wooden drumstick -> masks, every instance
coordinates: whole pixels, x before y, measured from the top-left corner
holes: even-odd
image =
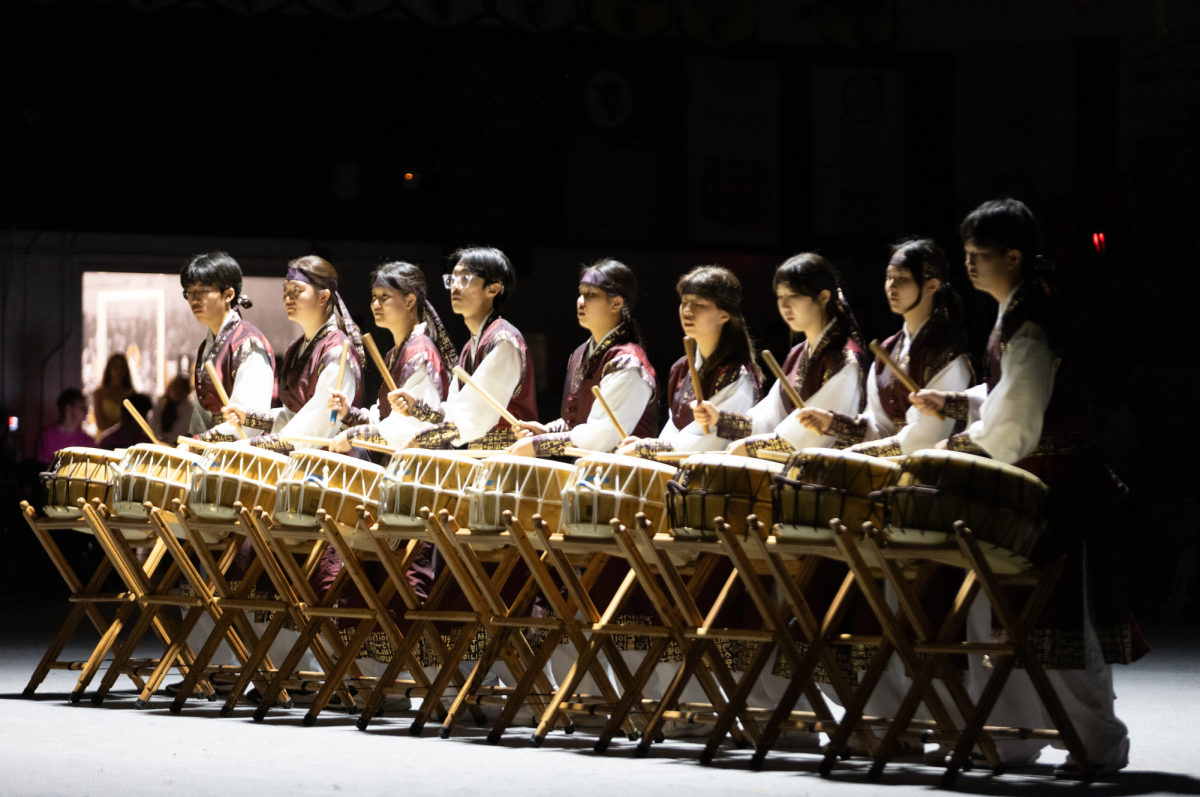
[[[332,442],[332,438],[326,438],[314,436],[296,435],[280,435],[279,439],[285,442],[319,446],[326,447]]]
[[[388,387],[389,391],[395,391],[397,386],[387,365],[372,337],[370,333],[367,333],[362,336],[364,344],[382,375],[384,380]]]
[[[214,444],[184,436],[177,436],[177,443],[187,445],[191,447],[198,448],[202,450],[206,450],[213,447]]]
[[[763,360],[771,371],[779,381],[782,388],[796,407],[802,409],[806,406],[798,392],[787,377],[783,370],[770,351],[764,350],[762,353]]]
[[[502,405],[486,391],[473,381],[471,377],[460,367],[455,367],[452,372],[464,385],[472,387],[479,392],[486,401],[493,406],[508,423],[515,428],[520,427],[520,422],[506,407]]]
[[[343,384],[350,344],[349,338],[343,344],[339,362],[336,384],[336,388],[340,393],[343,389]],[[337,424],[337,409],[331,410],[330,424]]]
[[[896,378],[912,393],[918,392],[921,388],[916,383],[899,365],[887,352],[881,345],[878,340],[873,340],[869,346],[870,351],[875,355],[877,359],[892,370]],[[936,414],[939,419],[944,420],[946,416],[939,410]]]
[[[153,443],[157,445],[162,445],[161,441],[157,438],[152,429],[142,415],[137,410],[128,399],[124,399],[123,405]]]
[[[696,345],[694,339],[686,335],[683,340],[689,372],[697,402],[703,402],[704,399],[701,381],[695,366],[696,352]],[[701,424],[701,429],[704,434],[708,434],[709,430],[707,425]]]
[[[614,413],[602,395],[599,386],[592,386],[592,392],[596,400],[607,414],[614,425],[619,435],[619,440],[625,440],[628,436]]]
[[[385,445],[356,439],[350,441],[352,447],[387,454],[393,454],[399,449]]]
[[[229,405],[229,398],[225,390],[211,361],[205,361],[205,367],[213,383],[223,407]],[[228,421],[236,430],[242,439],[247,439],[247,435],[235,416]]]

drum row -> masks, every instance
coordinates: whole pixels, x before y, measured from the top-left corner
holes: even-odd
[[[1058,571],[1040,560],[1046,487],[1026,472],[978,457],[939,450],[889,460],[824,449],[801,450],[779,462],[714,454],[696,454],[679,465],[599,453],[567,463],[499,455],[479,460],[451,451],[403,450],[384,467],[315,449],[283,456],[238,444],[219,444],[198,455],[153,445],[138,445],[118,454],[88,449],[64,449],[44,478],[47,496],[43,519],[26,506],[26,517],[66,578],[62,560],[44,530],[64,526],[94,532],[147,618],[130,633],[146,633],[163,604],[188,608],[181,630],[158,630],[168,650],[155,664],[155,679],[176,662],[187,676],[172,711],[222,667],[206,666],[221,637],[234,646],[243,666],[222,715],[228,715],[252,681],[263,688],[255,720],[294,689],[322,684],[304,724],[311,724],[335,692],[361,712],[358,726],[364,730],[389,693],[426,697],[411,733],[436,714],[447,737],[457,718],[487,704],[504,706],[488,740],[495,742],[525,704],[540,718],[533,744],[581,713],[608,717],[596,751],[623,731],[644,755],[669,721],[700,721],[713,726],[700,760],[710,762],[724,740],[756,746],[756,767],[788,728],[829,733],[823,773],[857,740],[875,760],[875,775],[905,741],[937,741],[947,746],[947,782],[977,754],[999,767],[994,740],[1056,731],[983,727],[996,688],[976,707],[950,659],[961,652],[1015,657],[1031,672],[1041,667],[1025,643]],[[156,588],[130,560],[127,549],[153,541],[159,557],[163,543],[202,598],[167,596],[169,573]],[[866,717],[863,708],[894,654],[913,677],[910,695],[893,717]],[[929,618],[921,604],[929,571],[921,562],[960,569],[962,588],[947,618]],[[1011,642],[980,645],[958,641],[968,604],[985,592]],[[253,544],[261,568],[275,585],[273,601],[222,579],[241,538]],[[427,599],[415,595],[404,576],[424,542],[434,545],[444,561]],[[374,628],[383,628],[395,656],[379,678],[365,678],[353,662]],[[792,674],[786,693],[770,706],[752,705],[754,684],[776,658]],[[883,633],[870,638],[837,632],[856,593],[877,617]],[[820,562],[835,562],[844,581],[830,605],[805,595]],[[324,598],[307,583],[324,550],[329,545],[345,565]],[[832,648],[869,642],[875,656],[861,676],[844,674]],[[715,621],[740,592],[757,612],[751,627],[719,628]],[[288,615],[301,637],[278,668],[265,653]],[[96,599],[106,568],[85,587],[70,573],[76,624]],[[205,610],[218,621],[196,657],[183,641]],[[542,673],[558,648],[574,650],[570,672],[556,687]],[[1019,620],[999,592],[1009,583],[1035,588]],[[118,655],[98,694],[102,696],[121,670],[142,687],[137,668],[125,660],[137,639]],[[64,626],[26,693],[53,667],[79,669],[55,660],[71,630]],[[653,694],[649,686],[658,660],[680,662],[668,688]],[[366,597],[366,608],[337,608],[343,580],[354,582]],[[821,671],[847,713],[836,722],[814,680]],[[616,641],[644,639],[644,665],[625,664]],[[485,672],[502,662],[517,681],[500,689],[482,685]],[[1064,713],[1051,709],[1076,760],[1087,761]],[[630,620],[631,595],[639,591],[657,619]],[[243,613],[275,611],[261,642]],[[368,559],[388,565],[383,589],[363,570]],[[297,671],[305,646],[317,654],[321,673]],[[442,667],[427,676],[416,653],[422,645]],[[111,627],[91,615],[110,647],[127,605]],[[458,669],[475,643],[482,651],[469,677]],[[610,559],[623,563],[620,578],[602,590]],[[739,665],[718,653],[738,644],[747,652]],[[933,686],[935,677],[945,684],[961,722]],[[191,567],[182,540],[204,565],[209,581]],[[694,681],[708,702],[687,702],[684,691]],[[358,623],[337,640],[336,618]],[[521,632],[535,629],[546,636],[539,648]],[[86,666],[93,672],[109,649],[98,649]],[[585,674],[601,694],[579,692]],[[900,596],[889,607],[880,580]],[[1002,683],[1012,668],[999,667],[993,677]],[[151,678],[138,705],[157,688]],[[539,594],[549,611],[533,610]],[[931,720],[915,717],[922,704]]]

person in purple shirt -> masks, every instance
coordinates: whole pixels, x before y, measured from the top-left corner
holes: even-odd
[[[46,426],[37,436],[35,460],[46,464],[52,461],[56,452],[64,448],[73,447],[95,447],[94,439],[81,428],[88,415],[88,401],[80,389],[72,387],[62,391],[57,399],[59,414],[59,422]]]

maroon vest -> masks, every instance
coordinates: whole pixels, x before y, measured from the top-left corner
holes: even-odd
[[[865,369],[861,369],[864,353],[861,347],[847,332],[842,321],[837,319],[822,338],[815,351],[808,358],[804,356],[808,349],[808,340],[803,341],[791,350],[783,365],[784,373],[796,388],[802,400],[807,401],[831,378],[849,363],[856,361],[860,364],[860,379],[865,379]],[[788,415],[796,408],[786,392],[781,390],[781,399]]]
[[[696,400],[695,394],[686,357],[681,357],[672,367],[669,375],[668,388],[672,420],[677,429],[681,430],[693,422],[694,418],[691,402]],[[700,382],[705,398],[710,399],[715,393],[736,382],[740,377],[743,370],[749,370],[748,365],[740,362],[725,363],[709,372]],[[761,388],[756,379],[755,402],[760,398]]]
[[[638,368],[641,377],[652,387],[652,394],[642,415],[631,434],[638,437],[655,437],[658,432],[658,407],[656,374],[642,347],[632,341],[626,329],[622,327],[601,341],[587,362],[582,362],[589,344],[584,343],[571,355],[565,384],[561,415],[569,430],[587,421],[595,399],[591,389],[599,384],[605,375],[627,368]]]
[[[511,324],[502,318],[494,318],[488,325],[482,334],[476,351],[468,352],[469,346],[464,348],[459,357],[459,364],[469,375],[473,375],[476,369],[498,344],[506,340],[515,344],[520,352],[522,373],[518,387],[509,401],[507,408],[519,421],[537,421],[536,389],[532,364],[528,362],[526,342],[520,332]],[[492,430],[508,428],[510,424],[502,417]]]
[[[910,347],[907,362],[898,363],[919,387],[924,388],[932,378],[959,356],[965,353],[965,348],[952,332],[950,327],[940,315],[935,314],[930,317],[918,332]],[[888,416],[896,423],[902,423],[911,404],[908,399],[910,392],[895,376],[890,367],[876,360],[875,380],[880,400]],[[885,340],[882,347],[894,358],[903,336],[903,330]]]
[[[323,326],[303,353],[297,354],[304,338],[299,338],[290,345],[286,353],[282,371],[278,376],[278,406],[284,407],[296,413],[310,400],[321,373],[327,367],[338,368],[340,353],[334,351],[343,346],[352,346],[351,339],[334,324]],[[352,350],[347,360],[347,369],[354,375],[356,382],[356,393],[351,399],[351,405],[358,405],[362,392],[362,373],[360,365]]]
[[[257,345],[265,350],[274,373],[274,354],[269,340],[255,327],[238,316],[238,320],[220,330],[206,359],[202,359],[204,343],[200,344],[195,362],[194,375],[197,399],[202,407],[211,414],[219,414],[223,405],[205,366],[206,362],[212,362],[227,397],[232,391],[238,370],[250,355],[253,346]]]
[[[399,349],[395,348],[389,351],[385,357],[396,386],[402,387],[419,367],[429,371],[438,390],[442,401],[446,401],[451,376],[438,348],[429,337],[422,333],[413,332]],[[378,395],[378,403],[381,420],[387,418],[392,411],[387,396],[389,392],[386,381],[380,384]]]

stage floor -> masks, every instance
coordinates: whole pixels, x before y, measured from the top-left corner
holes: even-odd
[[[634,759],[630,742],[615,741],[605,757],[594,754],[589,730],[552,734],[540,750],[528,746],[529,728],[513,728],[496,748],[485,743],[487,731],[464,723],[450,740],[441,740],[432,724],[419,739],[407,734],[411,714],[389,712],[361,733],[346,714],[328,709],[313,728],[302,727],[303,708],[272,711],[263,725],[251,721],[252,706],[244,705],[233,718],[219,719],[216,704],[191,700],[181,716],[168,714],[169,697],[158,697],[145,712],[136,710],[129,680],[98,709],[87,700],[74,707],[65,700],[78,674],[53,671],[32,700],[20,696],[29,676],[69,607],[63,599],[50,603],[8,602],[0,608],[0,796],[9,797],[64,795],[94,797],[177,794],[197,795],[282,794],[491,795],[609,797],[620,794],[727,794],[856,795],[867,789],[894,794],[925,792],[937,786],[940,770],[924,766],[918,758],[900,759],[888,768],[879,786],[867,782],[865,758],[843,762],[829,779],[817,775],[817,748],[800,748],[773,753],[761,773],[745,767],[751,752],[725,747],[712,767],[696,764],[698,745],[682,740],[654,746],[649,759]],[[1200,794],[1200,627],[1150,628],[1146,634],[1155,651],[1135,665],[1116,669],[1117,712],[1130,728],[1132,745],[1130,769],[1092,786],[1095,795]],[[958,789],[969,794],[1078,794],[1078,785],[1046,779],[1065,754],[1048,748],[1037,766],[995,778],[983,771],[959,776]],[[89,625],[69,649],[69,657],[85,659],[97,635]],[[147,645],[147,656],[160,652]]]

